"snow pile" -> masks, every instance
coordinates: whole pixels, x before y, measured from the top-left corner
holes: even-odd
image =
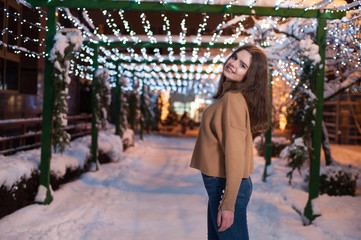
[[[30,8],[31,6],[32,5],[25,0],[17,0],[15,1],[19,4],[22,4]]]
[[[19,152],[10,156],[6,156],[0,155],[0,186],[4,186],[9,189],[22,179],[28,179],[31,177],[32,173],[38,170],[40,165],[40,159],[41,149],[35,149],[33,150]],[[51,167],[50,172],[58,179],[63,177],[68,169],[73,170],[80,168],[80,169],[84,168],[85,163],[90,156],[91,136],[87,136],[80,138],[78,138],[70,142],[70,146],[67,146],[63,154],[57,153],[52,153],[52,157],[50,167]],[[112,161],[118,161],[122,157],[123,151],[123,146],[122,141],[119,136],[113,134],[105,131],[100,131],[98,141],[98,150],[109,155]],[[129,132],[128,137],[133,141],[132,135]]]
[[[43,203],[46,199],[47,192],[47,188],[45,186],[41,185],[38,186],[37,196],[36,194],[35,199],[34,201],[38,203]],[[49,187],[52,195],[54,192],[51,187],[50,185]]]
[[[128,146],[133,146],[134,144],[134,131],[131,129],[127,128],[124,132],[122,138],[123,143]]]
[[[121,159],[123,152],[123,148],[122,139],[118,136],[108,132],[102,131],[100,133],[99,131],[98,142],[98,148],[102,150],[101,151],[109,156],[113,161],[117,161]]]
[[[64,176],[67,170],[67,169],[74,170],[80,168],[82,169],[90,155],[90,149],[87,144],[81,144],[81,140],[80,140],[75,139],[77,140],[75,140],[71,142],[69,147],[64,150],[66,151],[62,154],[58,153],[54,153],[52,154],[51,165],[51,173],[55,175],[56,178],[60,178]]]
[[[272,136],[271,140],[273,141],[271,142],[279,145],[286,145],[290,143],[290,140],[284,137],[278,137]],[[254,138],[254,144],[257,145],[263,143],[265,141],[265,137],[263,136],[258,136]]]
[[[19,182],[22,177],[26,179],[30,178],[32,173],[38,169],[38,163],[28,158],[26,152],[22,152],[25,154],[17,154],[10,156],[6,156],[0,155],[0,186],[5,186],[9,190],[14,183]],[[36,158],[40,158],[40,151],[36,149],[36,153],[33,149],[32,152]]]
[[[314,43],[311,39],[303,39],[301,40],[300,41],[300,50],[302,55],[306,58],[311,60],[311,61],[314,65],[319,63],[321,60],[321,58],[319,54],[319,46]]]

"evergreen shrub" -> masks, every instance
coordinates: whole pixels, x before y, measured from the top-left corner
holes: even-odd
[[[358,178],[358,171],[350,165],[333,165],[321,167],[320,179],[320,183],[319,188],[321,194],[325,193],[331,196],[336,196],[349,195],[354,196],[357,188],[356,182]]]
[[[278,157],[283,149],[288,145],[290,144],[290,141],[283,137],[272,137],[272,147],[271,156],[274,157]],[[254,146],[256,149],[259,156],[264,156],[265,154],[265,137],[263,136],[257,136],[254,140]]]

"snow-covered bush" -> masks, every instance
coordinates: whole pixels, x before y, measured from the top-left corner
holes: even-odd
[[[288,123],[293,131],[291,140],[291,144],[288,149],[289,154],[287,158],[289,162],[288,164],[292,169],[287,174],[290,183],[291,183],[293,171],[296,169],[300,170],[305,160],[313,158],[312,139],[312,133],[314,128],[317,98],[311,90],[312,83],[315,82],[318,74],[319,62],[319,56],[317,52],[318,47],[313,42],[310,38],[305,40],[301,40],[300,45],[299,57],[301,61],[300,65],[301,69],[300,80],[293,88],[290,93],[290,97],[292,97],[292,101],[286,110],[286,118]]]
[[[161,121],[161,117],[162,107],[161,102],[160,93],[153,93],[150,100],[151,109],[152,117],[151,127],[153,131],[157,131],[159,130],[158,125]]]
[[[119,81],[119,85],[121,89],[120,92],[119,96],[120,104],[119,115],[120,113],[120,123],[119,121],[120,127],[120,136],[122,137],[128,127],[128,111],[129,105],[125,96],[123,89],[127,84],[127,80],[126,79],[121,77],[118,81]]]
[[[135,81],[134,79],[133,90],[130,96],[129,103],[130,117],[130,121],[131,129],[135,130],[136,129],[137,129],[140,123],[141,114],[140,107],[140,96],[138,91],[139,83],[136,79]]]
[[[52,105],[53,115],[55,120],[53,125],[52,136],[53,139],[52,144],[55,152],[64,152],[66,146],[69,145],[70,140],[70,136],[64,129],[67,125],[68,102],[69,97],[68,92],[68,86],[71,80],[69,76],[70,62],[74,55],[74,51],[78,50],[82,44],[82,35],[78,29],[62,29],[58,30],[54,38],[55,42],[50,54],[49,60],[53,63],[54,67],[52,78],[53,94]]]
[[[277,157],[281,154],[280,153],[290,142],[289,140],[283,137],[272,137],[271,154],[272,157]],[[258,155],[260,156],[264,156],[265,154],[265,137],[262,135],[258,136],[254,139],[254,146],[257,150]]]
[[[122,139],[123,145],[123,149],[125,150],[130,147],[133,146],[134,146],[134,131],[131,129],[127,128],[123,134]]]
[[[154,113],[152,108],[151,105],[151,92],[149,92],[148,87],[144,85],[143,86],[142,93],[140,99],[140,108],[141,114],[140,121],[141,129],[141,133],[143,132],[143,128],[148,134],[150,132],[152,123],[154,117]]]
[[[95,86],[93,90],[96,91],[96,99],[97,103],[94,110],[96,114],[97,122],[97,127],[102,129],[106,128],[108,123],[107,120],[108,115],[108,111],[111,101],[111,97],[109,81],[109,74],[108,69],[104,68],[102,69],[98,69],[95,74],[96,81]]]
[[[357,188],[356,182],[358,178],[358,171],[350,165],[332,165],[328,166],[322,166],[320,173],[320,181],[319,190],[321,194],[325,193],[329,195],[334,196],[349,195],[354,196]]]
[[[290,172],[286,173],[289,178],[289,183],[291,183],[294,170],[297,169],[301,175],[301,168],[305,162],[306,161],[310,159],[308,149],[309,148],[305,145],[302,137],[295,139],[292,143],[282,150],[280,154],[280,158],[288,161],[288,165],[292,168]]]

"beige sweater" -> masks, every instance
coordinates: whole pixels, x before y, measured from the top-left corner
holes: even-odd
[[[226,90],[223,96],[205,110],[203,114],[202,119],[190,166],[199,170],[206,175],[210,176],[226,178],[226,186],[219,209],[232,211],[234,212],[237,195],[241,184],[242,178],[248,178],[250,174],[254,172],[253,153],[253,143],[248,110],[246,102],[243,96],[240,92],[232,91],[227,91],[231,85],[228,81],[222,85]]]

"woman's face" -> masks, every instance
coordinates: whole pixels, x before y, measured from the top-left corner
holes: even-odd
[[[226,81],[235,81],[239,82],[242,81],[247,72],[248,68],[250,67],[252,55],[247,51],[246,50],[242,50],[234,54],[233,54],[225,64],[224,66],[223,73],[226,79]]]

